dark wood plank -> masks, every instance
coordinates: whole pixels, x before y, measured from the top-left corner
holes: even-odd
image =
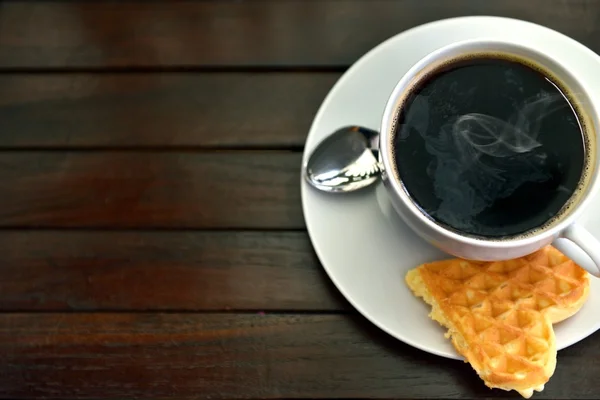
[[[325,311],[348,310],[348,306],[331,284],[314,254],[307,234],[303,232],[92,232],[68,231],[0,231],[0,277],[0,310],[22,311],[45,310],[191,310],[198,311],[231,310],[302,310]]]
[[[463,399],[520,397],[512,393],[486,389],[468,364],[436,357],[409,347],[377,330],[360,317],[348,316],[274,315],[122,314],[1,314],[0,319],[0,396],[4,398],[42,397],[71,399],[110,398],[311,398],[315,397],[426,398],[448,398]],[[560,353],[557,370],[543,393],[534,395],[536,399],[561,398],[577,399],[592,398],[600,389],[597,377],[600,372],[600,341],[594,336]]]
[[[268,151],[239,152],[0,152],[0,226],[29,227],[187,228],[276,228],[299,229],[304,227],[300,199],[300,153]]]
[[[215,1],[159,2],[31,2],[11,1],[0,4],[0,67],[91,67],[196,66],[317,66],[348,65],[376,44],[408,28],[438,19],[468,15],[494,15],[518,18],[542,24],[571,36],[600,52],[600,25],[598,19],[600,4],[599,0],[516,0],[494,1],[468,0],[433,0],[426,2],[419,0],[390,1],[386,0],[331,0],[313,1],[295,0],[243,1]]]
[[[303,146],[313,116],[330,88],[339,77],[339,73],[255,73],[149,74],[0,74],[0,148],[31,147],[89,148],[94,147],[146,147],[169,146],[295,148]]]

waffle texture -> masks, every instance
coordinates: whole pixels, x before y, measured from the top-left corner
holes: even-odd
[[[541,391],[554,372],[556,364],[556,342],[552,325],[573,315],[584,305],[589,293],[589,282],[588,273],[553,247],[548,246],[532,254],[521,258],[497,262],[477,262],[459,259],[450,259],[421,265],[409,271],[406,276],[406,282],[416,296],[423,298],[432,308],[430,317],[448,329],[447,335],[456,349],[472,366],[488,387],[518,391],[523,397],[530,398],[534,391]]]

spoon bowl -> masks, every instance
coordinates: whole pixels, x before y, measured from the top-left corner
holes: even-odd
[[[304,177],[313,187],[326,192],[352,192],[366,187],[377,181],[381,175],[382,167],[379,162],[378,140],[379,132],[359,126],[347,126],[338,129],[317,145],[316,149],[310,154],[303,170]]]

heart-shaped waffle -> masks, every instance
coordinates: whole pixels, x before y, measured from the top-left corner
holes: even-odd
[[[497,262],[477,262],[459,259],[450,259],[421,265],[407,273],[406,282],[413,292],[432,307],[430,317],[448,329],[447,335],[456,349],[472,366],[488,387],[517,391],[527,399],[536,391],[541,391],[554,372],[556,364],[556,343],[552,324],[564,320],[577,312],[585,302],[589,293],[589,280],[587,272],[552,246],[547,246],[533,254],[516,259]]]

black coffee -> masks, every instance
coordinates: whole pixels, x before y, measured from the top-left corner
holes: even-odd
[[[538,69],[515,60],[496,56],[480,56],[453,62],[422,78],[410,91],[401,105],[393,137],[393,157],[396,171],[413,201],[437,223],[456,231],[482,237],[505,237],[528,233],[547,224],[561,215],[578,187],[587,165],[583,124],[560,85]]]

